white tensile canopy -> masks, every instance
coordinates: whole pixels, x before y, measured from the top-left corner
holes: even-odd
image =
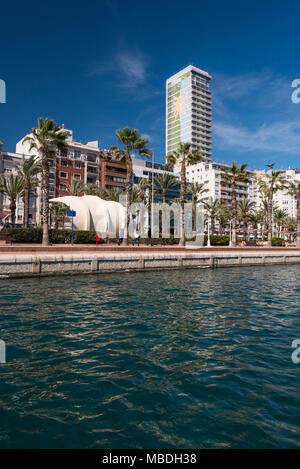
[[[104,200],[96,196],[86,195],[81,197],[75,196],[65,196],[51,199],[49,203],[62,203],[69,207],[69,209],[75,211],[76,215],[74,218],[74,228],[80,230],[94,230],[101,235],[104,236],[116,237],[120,231],[123,231],[125,226],[125,208],[118,202]]]

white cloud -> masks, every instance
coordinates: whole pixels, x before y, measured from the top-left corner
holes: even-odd
[[[214,115],[216,116],[213,122],[213,130],[215,138],[215,146],[219,149],[227,149],[243,151],[256,151],[300,155],[300,106],[296,106],[291,103],[291,82],[287,77],[277,76],[270,71],[262,72],[235,76],[229,76],[217,74],[213,92]]]
[[[139,52],[134,53],[125,51],[121,51],[115,55],[108,63],[98,64],[92,68],[89,73],[90,76],[104,75],[107,74],[111,75],[113,83],[120,87],[124,87],[133,88],[144,83],[146,81],[147,75],[148,64],[144,56]]]
[[[220,122],[215,122],[214,127],[214,132],[218,141],[218,146],[226,148],[231,147],[237,147],[241,150],[248,151],[258,150],[265,151],[270,151],[287,153],[300,154],[300,120],[290,122],[277,122],[269,124],[263,124],[255,130],[251,130],[245,127],[239,126],[235,126],[229,123]]]

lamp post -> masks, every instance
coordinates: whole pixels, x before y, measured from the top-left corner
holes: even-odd
[[[207,247],[211,247],[210,238],[210,221],[208,217],[208,236],[207,243]]]
[[[231,248],[232,244],[232,220],[230,220],[229,236],[229,245]]]

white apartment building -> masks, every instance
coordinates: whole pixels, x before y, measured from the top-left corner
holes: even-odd
[[[11,174],[16,175],[17,173],[17,166],[21,164],[22,158],[22,154],[5,151],[2,150],[3,145],[0,141],[0,175],[5,177]],[[8,198],[5,194],[0,194],[0,221],[5,220],[7,222],[11,222],[10,216],[10,202]],[[23,224],[23,220],[24,210],[22,197],[18,197],[16,207],[16,213],[15,224]],[[36,197],[30,197],[29,206],[29,223],[34,223],[35,219],[36,209]]]
[[[288,190],[284,189],[279,191],[275,192],[274,197],[274,207],[281,210],[285,211],[288,216],[295,218],[297,214],[297,202],[292,196],[288,194]],[[296,184],[300,182],[300,170],[296,169],[288,169],[286,170],[281,170],[283,176],[288,183],[291,182]],[[264,171],[260,173],[260,177],[257,177],[256,192],[255,196],[256,204],[257,208],[261,208],[262,203],[259,191],[259,180],[263,180],[266,173]]]
[[[180,192],[179,189],[180,179],[180,175],[174,171],[173,167],[167,167],[162,164],[140,159],[141,158],[132,157],[134,177],[133,178],[133,183],[137,185],[141,178],[146,178],[152,181],[152,179],[156,177],[160,174],[169,174],[173,176],[178,179],[178,187],[174,187],[167,190],[167,201],[179,196]]]
[[[176,176],[174,177],[179,177],[179,174],[176,173],[172,167],[166,167],[165,165],[158,163],[153,162],[149,160],[144,160],[133,156],[132,159],[134,176],[138,178],[152,178],[152,175],[157,176],[157,175],[166,173]]]
[[[203,183],[205,188],[209,191],[202,196],[204,200],[212,197],[213,200],[220,199],[230,202],[231,200],[231,187],[228,185],[221,184],[222,180],[222,173],[229,170],[230,166],[225,164],[206,161],[208,162],[200,162],[194,165],[187,166],[186,173],[188,183],[194,182]],[[251,183],[248,183],[239,182],[236,189],[237,201],[244,199],[249,199],[255,202],[255,179],[252,172]]]
[[[193,149],[199,149],[204,156],[209,159],[211,156],[211,137],[212,115],[212,108],[210,86],[211,76],[205,71],[191,65],[185,68],[171,77],[166,82],[166,156],[176,150],[179,144],[187,142],[191,143]]]

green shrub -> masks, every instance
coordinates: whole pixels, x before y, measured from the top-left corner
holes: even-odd
[[[281,247],[283,242],[283,239],[279,237],[272,237],[272,246],[277,247]]]
[[[38,244],[42,242],[42,228],[7,228],[2,231],[3,234],[11,234],[14,238],[16,243],[31,243]],[[71,243],[71,230],[63,229],[53,229],[49,231],[50,238],[50,242],[54,244],[67,244]],[[74,244],[95,244],[96,240],[96,231],[88,231],[74,230],[74,236],[73,240]]]
[[[1,231],[1,233],[11,235],[14,239],[16,243],[33,243],[37,244],[42,242],[42,228],[6,228]]]
[[[210,239],[211,246],[229,246],[229,242],[230,240],[229,235],[212,235],[211,234]],[[204,237],[204,246],[208,246],[207,245],[208,236],[206,234]]]
[[[74,243],[79,244],[95,244],[96,240],[96,232],[94,231],[87,231],[79,230],[74,232]]]

